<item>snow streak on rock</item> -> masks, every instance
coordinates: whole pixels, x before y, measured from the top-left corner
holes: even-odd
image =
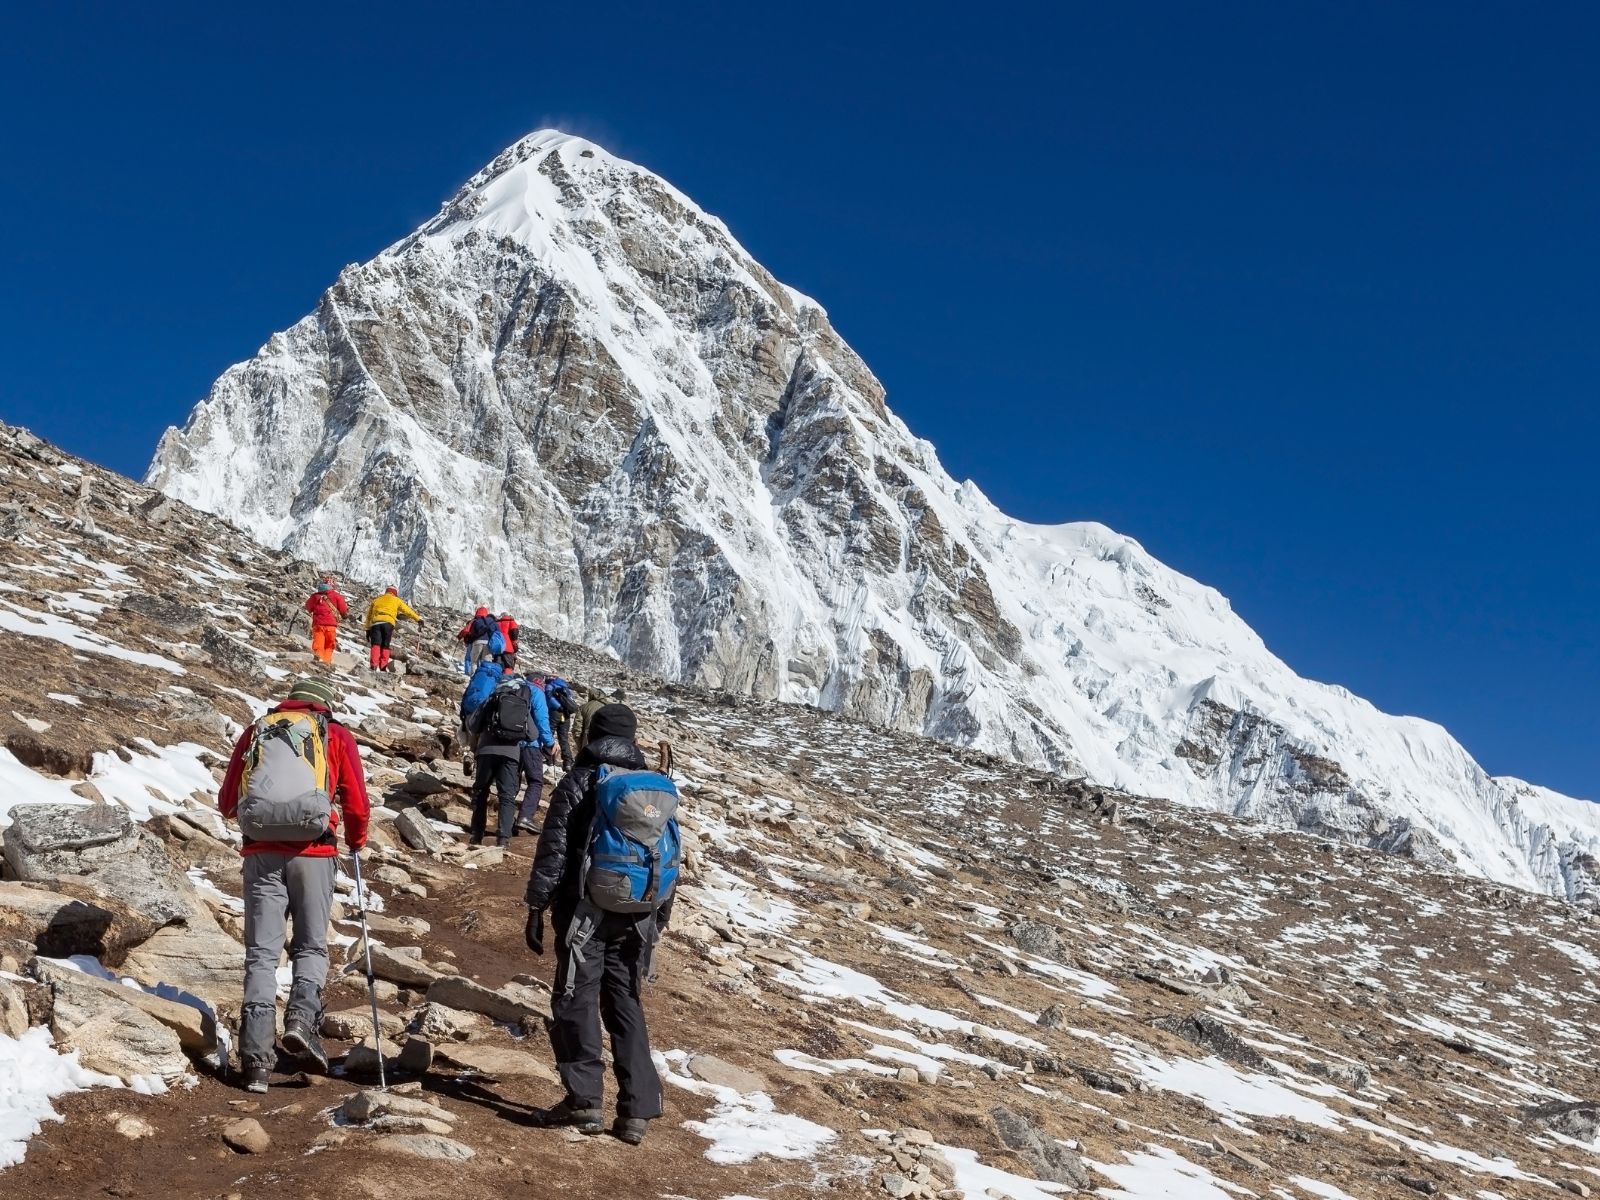
[[[1514,780],[1490,778],[1440,726],[1383,714],[1343,689],[1304,681],[1273,655],[1220,594],[1157,563],[1135,542],[1095,523],[1032,526],[1006,518],[970,482],[958,484],[884,404],[884,389],[812,302],[772,278],[716,220],[658,177],[578,138],[546,130],[518,142],[466,184],[430,223],[366,264],[346,268],[312,313],[221,377],[184,427],[165,436],[148,477],[165,492],[233,520],[265,542],[373,581],[394,581],[432,600],[512,606],[561,637],[609,649],[634,668],[756,696],[813,703],[874,722],[1088,774],[1104,784],[1352,841],[1572,898],[1590,894],[1600,867],[1600,810]]]

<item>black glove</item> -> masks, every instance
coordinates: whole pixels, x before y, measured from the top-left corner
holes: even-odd
[[[534,955],[542,957],[544,952],[544,909],[530,909],[525,928],[525,942]]]
[[[543,759],[546,765],[553,765],[556,757],[555,751],[553,747],[545,747],[542,751]]]

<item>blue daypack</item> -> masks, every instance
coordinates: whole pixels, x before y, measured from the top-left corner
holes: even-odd
[[[488,655],[497,657],[505,653],[508,647],[505,637],[497,624],[488,638]]]
[[[475,671],[463,695],[460,706],[460,714],[463,721],[485,703],[497,688],[504,673],[503,667],[497,662],[485,660]]]
[[[673,781],[658,772],[601,765],[595,777],[596,810],[585,867],[584,894],[595,907],[605,912],[635,914],[655,912],[672,896],[682,863],[682,844],[676,817],[680,797]]]

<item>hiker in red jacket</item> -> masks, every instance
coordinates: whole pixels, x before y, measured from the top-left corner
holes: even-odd
[[[463,673],[470,677],[489,652],[489,639],[498,629],[498,622],[487,607],[479,606],[473,615],[458,633],[458,639],[466,644],[463,666]]]
[[[497,622],[505,641],[507,652],[516,653],[518,649],[519,624],[509,612],[501,612],[498,618]]]
[[[243,833],[245,976],[240,1032],[240,1056],[247,1090],[265,1093],[275,1060],[277,969],[290,922],[294,926],[289,948],[293,977],[284,1023],[282,1046],[291,1056],[328,1067],[318,1036],[322,1015],[322,993],[329,967],[327,936],[336,871],[337,841],[342,813],[345,842],[353,854],[365,845],[370,809],[359,750],[350,732],[330,716],[336,698],[329,683],[301,677],[285,700],[244,731],[234,749],[217,798],[224,819],[237,819]]]
[[[324,663],[331,663],[336,643],[337,630],[340,622],[348,613],[347,600],[336,590],[331,581],[325,580],[317,586],[316,591],[306,600],[304,608],[312,616],[312,637],[311,646],[313,654]]]

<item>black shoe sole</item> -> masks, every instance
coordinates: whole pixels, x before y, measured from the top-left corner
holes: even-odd
[[[328,1061],[325,1054],[320,1054],[314,1051],[304,1037],[294,1030],[285,1030],[281,1040],[283,1049],[298,1061],[313,1063],[326,1073],[328,1067]]]

